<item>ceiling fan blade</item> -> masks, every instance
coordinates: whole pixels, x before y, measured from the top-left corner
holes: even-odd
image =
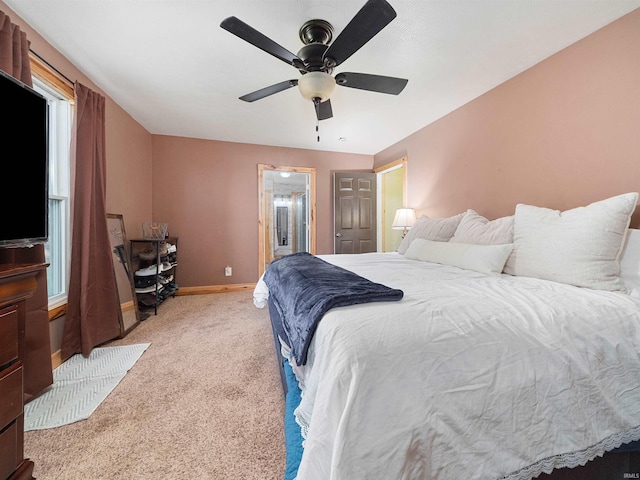
[[[330,99],[325,100],[327,101],[321,102],[314,102],[317,117],[318,121],[328,119],[333,117],[332,109]]]
[[[336,66],[341,64],[370,40],[396,17],[396,12],[386,0],[369,0],[365,4],[333,42],[326,51],[324,55],[324,59],[329,59],[329,66]]]
[[[299,80],[295,79],[293,80],[289,80],[278,83],[261,89],[245,95],[238,99],[248,102],[252,102],[263,98],[282,91],[297,85]]]
[[[281,60],[290,65],[295,61],[302,63],[300,59],[294,54],[250,26],[236,17],[232,16],[227,18],[221,22],[220,27],[226,30],[251,44]]]
[[[409,80],[400,78],[358,73],[343,72],[335,75],[336,84],[342,86],[388,94],[398,95],[404,88]]]

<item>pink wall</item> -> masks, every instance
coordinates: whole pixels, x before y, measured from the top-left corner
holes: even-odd
[[[562,210],[630,191],[640,191],[640,8],[558,53],[439,120],[375,155],[374,166],[379,166],[403,156],[408,155],[408,205],[429,216],[447,216],[472,208],[490,218],[511,214],[517,203],[527,203]],[[632,226],[640,227],[640,208],[632,220]]]
[[[258,163],[285,166],[312,167],[316,169],[317,237],[317,253],[333,253],[333,241],[332,170],[372,170],[373,156],[336,153],[225,142],[168,136],[153,136],[153,221],[168,223],[170,235],[179,236],[178,281],[180,286],[206,286],[257,282],[258,276]],[[233,277],[224,277],[224,268],[227,264],[233,267]]]
[[[128,237],[133,238],[140,235],[141,229],[141,223],[150,219],[152,214],[152,136],[131,117],[111,101],[107,100],[106,116],[107,162],[107,212],[112,213],[122,214],[125,222],[125,229]]]

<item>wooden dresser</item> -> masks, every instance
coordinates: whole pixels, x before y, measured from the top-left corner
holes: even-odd
[[[24,434],[24,420],[23,409],[24,405],[23,362],[25,347],[25,301],[34,294],[37,286],[36,275],[48,265],[44,264],[0,264],[0,479],[20,480],[31,479],[34,465],[32,461],[24,458],[23,438]]]

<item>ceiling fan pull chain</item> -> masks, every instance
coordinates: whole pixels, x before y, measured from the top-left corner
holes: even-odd
[[[317,142],[320,142],[319,129],[319,120],[320,114],[319,110],[320,106],[320,99],[316,97],[315,96],[312,100],[315,108],[316,114],[316,126]]]

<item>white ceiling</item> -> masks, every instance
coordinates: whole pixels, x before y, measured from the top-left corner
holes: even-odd
[[[237,97],[282,81],[299,77],[298,71],[219,27],[224,18],[234,15],[295,54],[303,46],[297,34],[302,23],[315,17],[327,20],[335,27],[334,40],[366,1],[357,0],[3,0],[8,5],[151,133],[228,141],[354,153],[375,154],[535,64],[640,6],[640,0],[389,0],[398,17],[333,72],[357,72],[409,78],[408,86],[398,97],[337,86],[331,98],[334,117],[320,122],[320,142],[316,141],[314,106],[294,88],[248,104]]]

